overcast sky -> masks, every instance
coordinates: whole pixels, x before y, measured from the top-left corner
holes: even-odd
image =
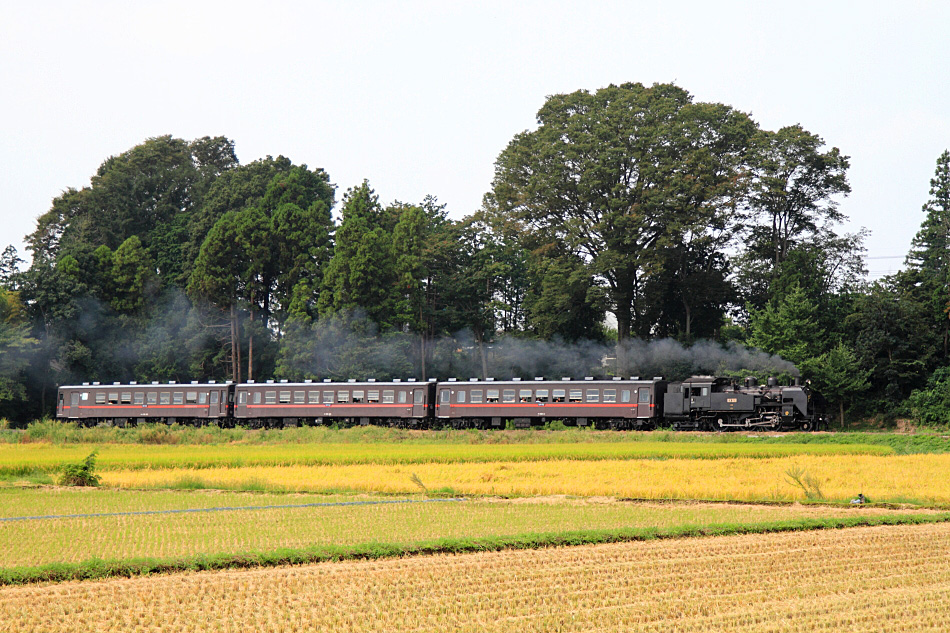
[[[280,153],[299,163],[326,169],[341,195],[366,177],[383,201],[418,202],[428,193],[437,196],[457,219],[476,210],[490,184],[494,159],[515,134],[535,125],[535,114],[548,95],[627,82],[675,82],[701,101],[722,102],[751,114],[761,127],[773,130],[796,122],[851,157],[850,181],[854,191],[840,206],[851,219],[847,231],[867,226],[871,277],[897,269],[920,222],[937,156],[950,145],[950,3],[876,2],[358,2],[56,2],[3,0],[0,4],[0,121],[0,244],[17,246],[63,189],[84,187],[101,162],[153,136],[169,134],[186,139],[223,134],[234,141],[241,163]]]

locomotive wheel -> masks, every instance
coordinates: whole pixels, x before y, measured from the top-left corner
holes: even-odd
[[[709,425],[711,430],[717,432],[724,432],[726,427],[724,426],[725,420],[721,418],[716,418],[710,421]]]
[[[803,431],[807,432],[813,430],[812,422],[808,420],[806,420],[801,423],[800,428]]]

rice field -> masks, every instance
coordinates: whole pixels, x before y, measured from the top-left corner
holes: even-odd
[[[727,632],[884,631],[945,631],[950,617],[950,524],[936,524],[628,543],[554,549],[432,556],[375,561],[359,561],[245,571],[233,571],[0,588],[0,621],[7,630],[29,633],[44,631],[300,631],[517,631],[524,633],[559,631]]]
[[[710,504],[682,504],[678,505],[619,502],[613,499],[540,498],[515,500],[493,499],[398,504],[325,506],[143,515],[97,516],[0,522],[0,568],[31,567],[60,563],[73,564],[95,559],[124,560],[147,558],[166,559],[203,555],[236,554],[328,546],[341,547],[372,543],[404,546],[443,539],[488,539],[494,537],[598,530],[692,528],[720,525],[751,525],[806,519],[877,516],[896,512],[870,507],[770,506]],[[29,490],[0,495],[3,516],[25,516],[39,512],[59,515],[168,509],[280,505],[351,501],[355,498],[191,492],[56,491],[49,497],[44,490]]]
[[[801,455],[793,457],[639,460],[602,459],[598,460],[501,461],[474,463],[359,464],[272,467],[268,466],[192,469],[115,470],[102,473],[104,485],[127,488],[206,487],[228,489],[258,489],[307,492],[374,492],[394,494],[420,493],[420,484],[429,491],[477,495],[552,495],[609,496],[642,499],[758,500],[795,501],[807,499],[807,492],[790,481],[788,473],[796,470],[810,475],[825,500],[846,501],[861,493],[878,502],[950,503],[950,455]]]
[[[693,459],[713,459],[736,458],[755,459],[804,455],[886,455],[895,452],[890,446],[861,444],[695,443],[652,441],[632,442],[550,443],[526,444],[421,444],[395,443],[227,444],[205,445],[77,444],[30,443],[26,444],[0,444],[0,475],[12,476],[34,472],[57,472],[65,463],[79,461],[93,451],[97,451],[97,465],[101,470],[187,468],[191,469],[230,468],[253,466],[297,466],[320,465],[513,462],[563,460],[656,459],[688,458]]]

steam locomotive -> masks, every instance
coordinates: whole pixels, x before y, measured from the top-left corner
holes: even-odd
[[[748,430],[817,430],[827,425],[819,397],[796,379],[794,385],[782,386],[772,377],[761,387],[754,378],[747,378],[741,386],[727,378],[696,376],[680,382],[668,382],[659,377],[600,380],[545,379],[500,381],[479,379],[418,382],[414,380],[324,382],[218,382],[100,384],[96,382],[58,388],[57,418],[91,426],[101,424],[124,426],[152,421],[164,423],[238,425],[255,428],[325,424],[362,425],[374,424],[407,428],[527,428],[557,419],[567,425],[623,430],[647,430],[669,425],[678,430],[711,431]]]

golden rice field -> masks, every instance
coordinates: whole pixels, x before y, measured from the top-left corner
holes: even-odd
[[[851,444],[797,444],[699,443],[639,441],[622,442],[521,444],[417,444],[395,443],[228,444],[206,445],[80,444],[56,444],[45,442],[22,444],[0,444],[0,473],[50,472],[58,470],[64,463],[79,461],[93,451],[97,451],[97,464],[100,469],[195,468],[254,466],[360,464],[447,463],[514,461],[693,458],[700,459],[781,457],[803,455],[885,455],[894,452],[890,446]]]
[[[102,473],[104,485],[131,488],[161,488],[188,485],[238,489],[247,487],[289,491],[350,491],[404,494],[420,492],[414,476],[429,490],[443,490],[458,494],[615,496],[642,499],[803,500],[806,493],[789,482],[787,473],[794,468],[806,472],[817,481],[825,500],[847,500],[862,492],[874,501],[950,502],[950,454],[926,455],[800,455],[795,457],[649,460],[557,460],[530,462],[375,464],[270,467],[266,466],[195,469],[112,470]]]
[[[0,621],[5,630],[32,633],[51,631],[264,631],[268,632],[461,631],[538,633],[579,631],[780,633],[884,631],[901,632],[946,631],[950,615],[950,524],[938,524],[628,543],[553,549],[436,556],[237,571],[0,588]]]
[[[873,516],[897,512],[869,507],[830,507],[791,505],[662,504],[618,502],[608,499],[543,498],[526,500],[441,500],[423,503],[295,507],[187,513],[81,517],[0,522],[0,567],[32,567],[57,563],[79,563],[91,559],[120,560],[275,551],[282,548],[301,549],[324,546],[342,547],[371,543],[406,545],[442,539],[485,539],[501,536],[642,528],[664,529],[732,524],[750,525],[804,519]],[[95,512],[123,512],[133,504],[138,508],[195,508],[281,505],[339,501],[335,498],[237,493],[117,491],[49,491],[40,489],[0,495],[9,498],[2,510],[5,516],[23,516],[27,509],[42,507],[43,512],[60,515]]]

